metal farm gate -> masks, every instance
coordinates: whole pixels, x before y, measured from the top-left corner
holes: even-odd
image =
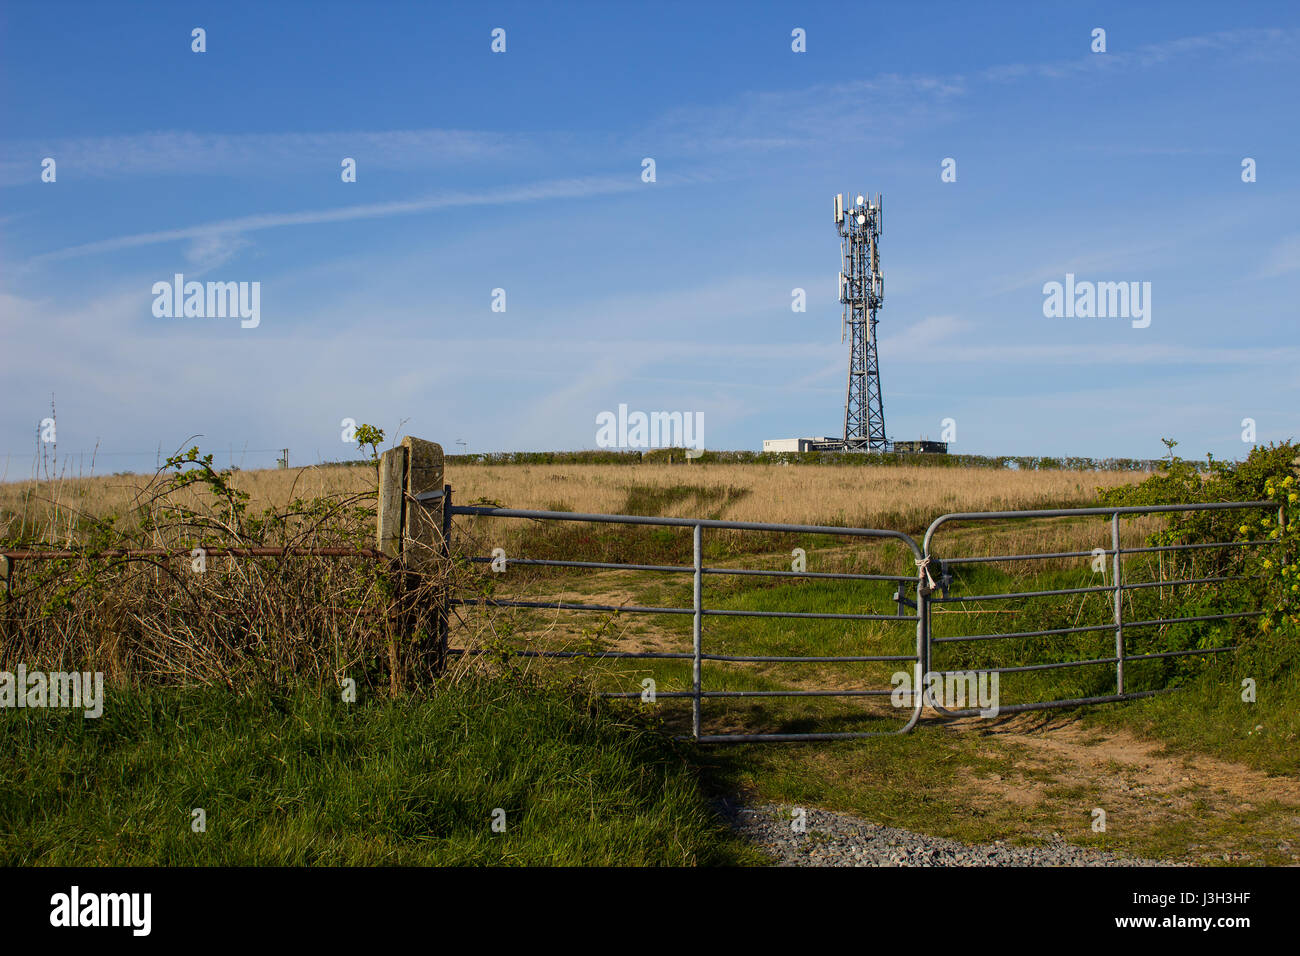
[[[1259,501],[1197,504],[1082,508],[946,514],[933,521],[924,535],[923,549],[931,566],[938,568],[938,593],[932,596],[926,607],[971,607],[994,602],[1080,598],[1080,608],[1089,595],[1104,598],[1109,606],[1106,622],[1040,629],[983,631],[935,634],[927,623],[926,668],[939,679],[953,673],[1024,675],[1069,669],[1113,674],[1113,688],[1101,693],[999,705],[1000,714],[1130,700],[1152,696],[1166,689],[1134,689],[1126,679],[1126,665],[1224,653],[1236,650],[1236,644],[1160,651],[1133,650],[1135,644],[1149,643],[1151,635],[1182,625],[1260,617],[1261,609],[1165,616],[1165,591],[1212,585],[1216,593],[1233,585],[1248,585],[1251,579],[1234,566],[1208,574],[1196,572],[1165,578],[1160,560],[1158,577],[1129,580],[1127,570],[1151,570],[1133,558],[1192,555],[1195,569],[1195,556],[1277,544],[1269,540],[1202,541],[1159,545],[1125,544],[1123,522],[1158,515],[1264,509],[1277,514],[1280,525],[1286,518],[1277,502]],[[987,525],[1062,518],[1097,518],[1099,535],[1091,549],[945,557],[936,543],[946,527],[965,522]],[[1082,559],[1100,567],[1110,580],[1102,584],[1015,592],[967,593],[972,568],[1027,562],[1077,562]],[[935,653],[1002,647],[1006,642],[1055,639],[1067,635],[1093,635],[1107,644],[1106,652],[1090,658],[1016,665],[934,668]],[[979,708],[948,709],[936,701],[927,701],[943,717],[977,716]],[[1135,613],[1133,595],[1152,595],[1160,592],[1158,602],[1144,602],[1149,613]],[[981,656],[997,658],[996,650]]]
[[[569,522],[691,528],[693,564],[686,566],[517,558],[498,558],[511,565],[642,572],[692,576],[693,601],[690,607],[642,606],[488,598],[451,598],[451,606],[478,606],[655,615],[690,615],[692,619],[692,648],[691,652],[523,650],[520,655],[543,658],[587,658],[691,661],[691,691],[659,692],[655,697],[691,699],[691,737],[701,742],[811,741],[871,737],[908,732],[920,718],[922,707],[918,697],[905,724],[899,730],[879,732],[764,734],[703,734],[701,728],[703,701],[719,699],[805,697],[890,697],[893,688],[823,688],[800,690],[705,690],[704,663],[856,664],[887,663],[910,665],[914,672],[922,664],[926,640],[926,587],[921,549],[909,535],[889,530],[697,519],[454,506],[447,504],[449,515],[525,519],[548,522]],[[703,564],[703,537],[706,529],[894,540],[905,545],[918,570],[913,576],[708,567]],[[915,631],[915,643],[911,653],[867,655],[788,655],[711,653],[707,648],[705,619],[710,617],[896,622]],[[872,582],[893,587],[897,613],[832,613],[708,608],[703,599],[705,577],[727,575]],[[641,698],[640,691],[606,692],[605,697]],[[470,556],[470,562],[491,564],[492,556]],[[918,588],[914,603],[905,595],[908,586]],[[450,654],[465,653],[466,649],[448,649]]]
[[[1272,541],[1218,541],[1154,545],[1123,543],[1124,522],[1172,513],[1264,509],[1285,519],[1275,501],[945,514],[929,525],[921,545],[908,535],[894,530],[552,511],[451,505],[451,486],[445,486],[445,518],[464,517],[691,529],[693,562],[681,565],[470,555],[468,563],[616,571],[692,576],[692,600],[689,606],[647,606],[567,600],[450,596],[451,607],[510,608],[637,615],[690,615],[691,651],[524,649],[513,653],[536,658],[592,658],[690,661],[691,689],[656,695],[691,701],[691,738],[699,742],[724,743],[837,740],[907,733],[928,709],[938,717],[969,717],[988,712],[982,707],[950,707],[933,692],[956,674],[969,680],[1075,669],[1095,676],[1100,668],[1113,672],[1113,687],[1101,693],[1015,702],[997,707],[1000,714],[1136,699],[1172,688],[1135,689],[1126,682],[1126,666],[1181,657],[1215,655],[1235,650],[1235,643],[1164,651],[1143,650],[1144,636],[1182,625],[1259,617],[1262,609],[1165,616],[1166,597],[1189,587],[1249,586],[1250,579],[1231,561],[1228,570],[1165,578],[1162,558],[1158,578],[1129,581],[1125,571],[1139,568],[1134,558],[1268,546]],[[849,685],[788,690],[710,690],[705,664],[825,664],[845,668],[864,663],[890,663],[911,670],[904,724],[888,732],[706,733],[701,726],[706,701],[746,698],[817,697],[890,697],[899,702],[899,687]],[[867,574],[711,566],[704,563],[704,532],[721,530],[898,542],[907,549],[915,574]],[[889,622],[915,630],[915,645],[907,653],[828,655],[728,654],[711,650],[707,619],[728,617]],[[894,588],[895,613],[832,613],[711,607],[704,597],[704,581],[711,576],[754,576],[781,579],[861,581]],[[1019,550],[998,554],[947,554],[938,544],[957,524],[1031,524],[1049,519],[1097,519],[1106,540],[1086,550]],[[1022,609],[1037,601],[1080,600],[1080,612],[1089,596],[1103,597],[1109,612],[1105,622],[1025,630],[978,627],[993,611],[970,612],[965,609],[997,602],[1017,602]],[[1027,562],[1080,562],[1097,574],[1100,563],[1104,583],[1070,587],[979,592],[978,569]],[[998,661],[996,649],[1015,642],[1050,641],[1067,635],[1095,635],[1107,643],[1107,652],[1084,658],[1017,664]],[[976,648],[983,659],[972,664],[935,666],[934,658]],[[1134,595],[1159,592],[1157,609],[1134,616]],[[643,697],[638,691],[612,691],[604,696],[627,698]],[[476,648],[449,648],[449,654],[490,653]],[[975,621],[973,633],[955,624]],[[1128,536],[1152,530],[1134,526]]]

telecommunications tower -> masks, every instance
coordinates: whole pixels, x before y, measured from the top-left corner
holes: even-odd
[[[836,194],[834,201],[835,222],[842,241],[842,269],[839,276],[839,300],[843,304],[842,341],[847,333],[851,343],[845,409],[843,446],[851,450],[888,450],[889,443],[886,437],[879,375],[876,334],[877,312],[883,304],[883,278],[880,271],[878,245],[882,222],[881,197],[877,192],[874,202],[859,194],[852,206],[845,208],[846,194]]]

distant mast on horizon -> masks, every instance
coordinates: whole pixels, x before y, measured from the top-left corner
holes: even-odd
[[[876,335],[877,313],[883,303],[883,277],[880,271],[878,245],[882,224],[882,197],[878,192],[873,203],[869,196],[857,195],[851,206],[846,208],[846,193],[834,196],[834,218],[842,243],[842,264],[838,286],[839,301],[843,304],[842,342],[846,332],[851,342],[846,392],[843,440],[845,449],[886,451],[890,448],[885,429],[879,372]]]

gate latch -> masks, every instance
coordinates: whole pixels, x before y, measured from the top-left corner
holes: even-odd
[[[937,589],[941,591],[944,599],[948,599],[952,578],[945,560],[929,555],[915,562],[922,574],[924,583],[920,586],[921,593],[927,596]],[[938,561],[940,573],[937,582],[930,570],[931,563]],[[894,598],[898,599],[898,593]]]
[[[904,606],[916,609],[917,604],[905,596],[901,587],[894,592],[893,599],[898,605],[900,617],[902,615]]]

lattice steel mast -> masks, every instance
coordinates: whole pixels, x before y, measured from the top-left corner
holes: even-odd
[[[873,201],[859,194],[851,208],[845,208],[845,194],[835,196],[835,221],[842,240],[843,265],[839,282],[840,302],[844,304],[842,335],[847,331],[851,342],[844,421],[844,445],[851,449],[887,450],[876,341],[877,312],[883,302],[883,280],[879,266],[878,242],[882,223],[880,193]]]

